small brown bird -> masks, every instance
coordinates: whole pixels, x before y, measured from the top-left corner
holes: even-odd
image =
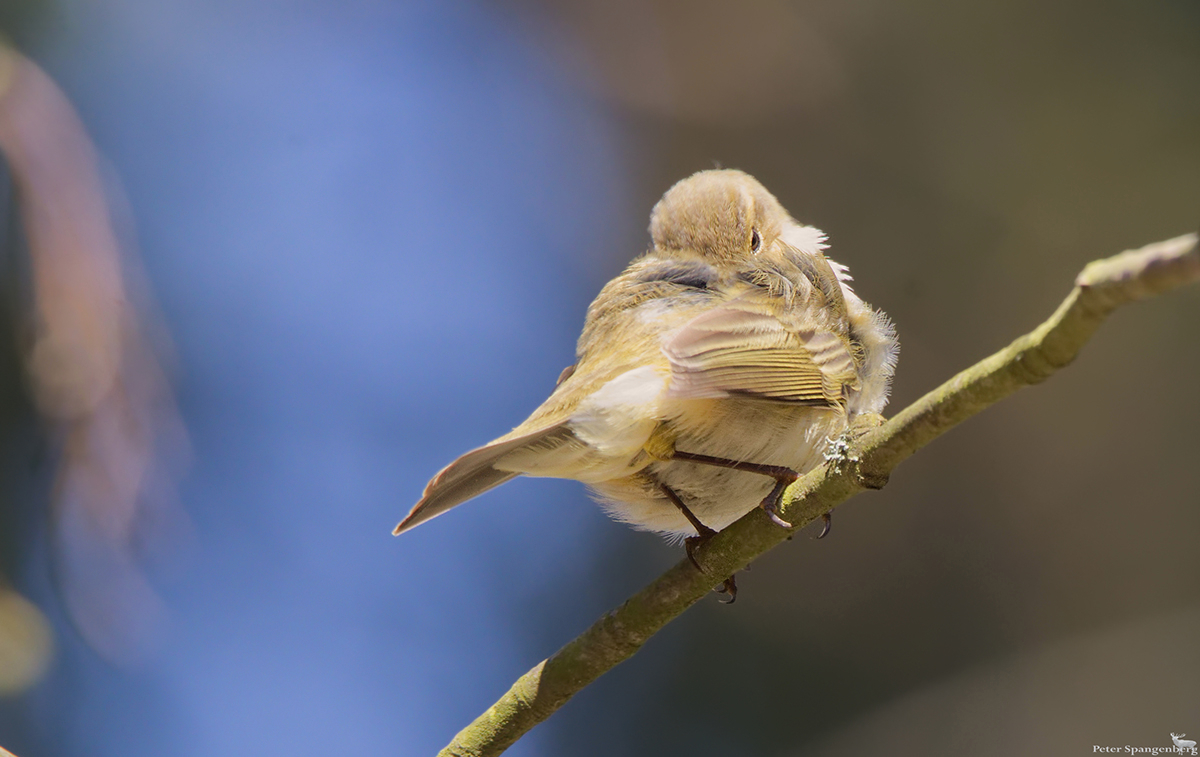
[[[654,208],[651,218],[652,249],[605,286],[588,310],[574,365],[565,370],[551,396],[512,432],[455,460],[435,476],[414,508],[395,529],[396,535],[518,475],[571,478],[588,484],[611,516],[634,527],[688,539],[689,547],[760,505],[783,526],[775,511],[785,486],[820,463],[831,440],[841,437],[856,414],[880,412],[885,405],[899,347],[891,322],[853,293],[847,268],[824,257],[825,234],[796,221],[757,180],[738,170],[702,171],[675,184]]]

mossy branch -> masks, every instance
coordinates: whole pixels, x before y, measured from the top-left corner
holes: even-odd
[[[801,478],[787,491],[781,515],[795,526],[790,531],[778,527],[759,509],[753,510],[695,551],[704,574],[684,559],[521,678],[492,707],[459,733],[439,755],[457,757],[496,756],[606,671],[633,655],[650,637],[732,574],[803,527],[863,490],[882,488],[894,468],[918,450],[958,424],[1023,387],[1040,383],[1071,362],[1101,323],[1116,307],[1200,280],[1200,253],[1194,233],[1090,263],[1076,279],[1075,287],[1053,315],[1037,329],[947,381],[881,425],[858,425],[844,453]]]

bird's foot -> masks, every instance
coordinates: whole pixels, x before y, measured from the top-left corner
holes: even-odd
[[[718,533],[716,531],[701,524],[697,526],[698,535],[684,539],[685,550],[688,558],[691,562],[700,572],[705,572],[695,557],[695,550],[707,542]]]
[[[778,513],[779,508],[783,494],[787,487],[796,480],[795,473],[793,476],[777,478],[776,483],[771,492],[761,501],[760,506],[769,517],[773,523],[782,528],[791,529],[792,524],[782,519]]]

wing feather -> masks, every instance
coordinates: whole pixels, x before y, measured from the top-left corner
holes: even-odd
[[[849,345],[838,334],[802,323],[786,324],[761,303],[749,298],[739,298],[700,315],[690,321],[663,345],[672,370],[670,395],[679,398],[716,398],[740,395],[776,401],[823,406],[838,406],[844,401],[843,387],[857,388],[859,382],[856,363]]]

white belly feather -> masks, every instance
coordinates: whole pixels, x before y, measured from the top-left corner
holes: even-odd
[[[846,414],[837,410],[733,398],[673,401],[664,408],[677,435],[675,446],[680,451],[738,461],[784,466],[803,474],[821,463],[830,438],[839,436],[847,428]],[[774,480],[764,475],[681,461],[653,462],[635,476],[591,484],[594,491],[610,516],[639,528],[684,537],[694,535],[696,531],[660,490],[658,484],[668,485],[704,524],[719,531],[758,505],[774,486]]]
[[[614,517],[637,528],[685,537],[696,532],[658,486],[663,483],[675,491],[702,522],[719,531],[758,505],[775,483],[767,476],[681,461],[654,461],[644,449],[658,425],[665,422],[675,438],[676,450],[731,460],[783,466],[803,474],[820,463],[830,437],[836,437],[846,429],[846,417],[843,411],[738,398],[676,399],[667,396],[668,377],[662,371],[646,366],[623,373],[590,395],[571,416],[568,425],[575,439],[549,448],[531,446],[507,455],[496,467],[533,476],[570,478],[589,484],[606,510]]]

